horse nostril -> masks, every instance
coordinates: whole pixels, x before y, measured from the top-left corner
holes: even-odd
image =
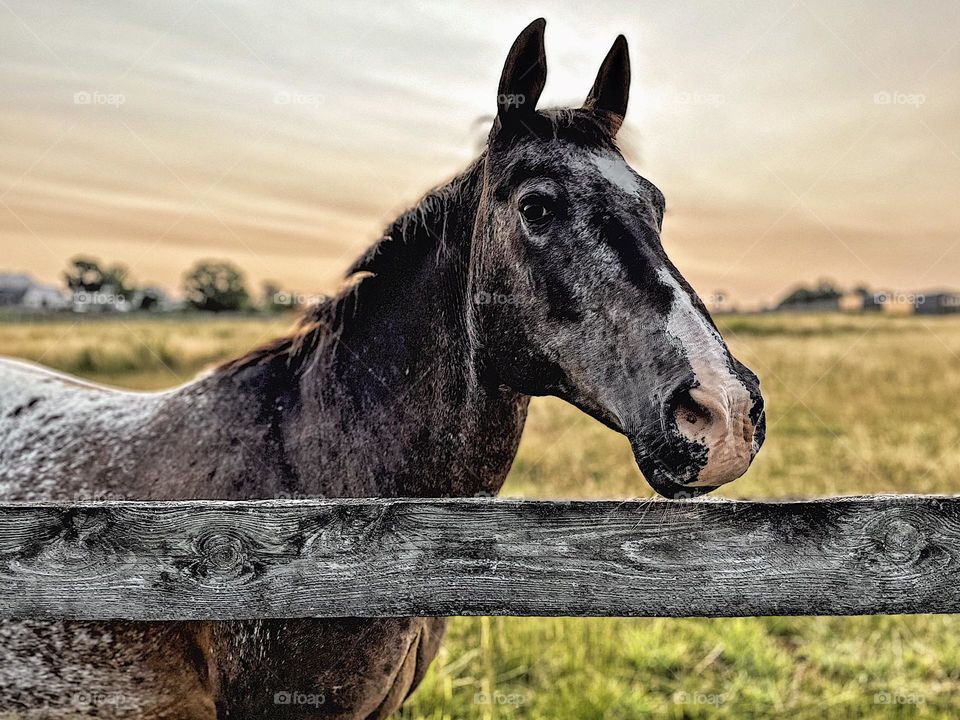
[[[685,425],[691,428],[704,428],[711,423],[713,416],[709,409],[695,400],[692,396],[689,389],[683,389],[674,393],[668,404],[669,415],[681,426]]]

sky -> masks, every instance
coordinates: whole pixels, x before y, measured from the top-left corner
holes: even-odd
[[[960,3],[952,2],[569,2],[226,2],[191,0],[156,3],[0,1],[0,270],[24,270],[45,281],[57,281],[69,258],[79,253],[129,265],[134,280],[177,290],[183,271],[200,258],[228,259],[240,266],[254,288],[267,279],[306,294],[334,290],[348,265],[399,212],[467,165],[478,152],[495,108],[497,82],[507,50],[518,32],[537,16],[545,16],[548,78],[540,106],[579,106],[616,34],[629,38],[633,72],[630,107],[618,140],[630,162],[668,197],[662,241],[677,266],[701,294],[747,307],[769,302],[794,285],[822,278],[902,292],[960,286]]]

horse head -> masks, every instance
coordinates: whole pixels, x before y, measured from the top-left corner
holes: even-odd
[[[606,57],[582,108],[537,110],[536,105],[546,80],[543,19],[533,22],[517,38],[507,58],[499,85],[498,108],[484,157],[482,197],[474,231],[469,292],[488,361],[502,383],[528,395],[557,395],[629,438],[638,466],[653,488],[669,498],[698,495],[737,478],[746,471],[763,442],[765,422],[758,377],[731,354],[702,301],[667,256],[660,239],[666,200],[659,189],[627,165],[615,142],[627,108],[630,76],[627,41],[620,35]]]

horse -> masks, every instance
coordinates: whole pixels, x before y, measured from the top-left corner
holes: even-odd
[[[532,396],[556,395],[629,439],[640,472],[657,492],[668,497],[693,497],[733,480],[746,471],[764,439],[763,402],[757,376],[732,356],[700,299],[668,258],[659,240],[666,205],[662,192],[628,166],[615,143],[628,103],[630,73],[627,40],[616,38],[581,108],[536,109],[546,78],[543,18],[521,31],[506,57],[487,145],[466,169],[395,220],[376,243],[350,267],[342,290],[306,311],[296,330],[171,390],[152,393],[123,392],[10,359],[0,362],[0,496],[3,501],[58,501],[101,496],[143,500],[466,496],[497,493],[511,468]],[[8,620],[0,623],[0,715],[13,718],[114,717],[187,720],[217,718],[384,718],[396,711],[420,682],[439,647],[445,626],[442,618],[347,618],[184,622]],[[293,692],[315,702],[293,704]]]

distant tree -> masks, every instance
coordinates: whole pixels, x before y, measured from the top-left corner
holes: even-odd
[[[112,287],[115,293],[121,296],[129,298],[136,289],[132,282],[128,285],[129,275],[129,268],[122,264],[115,264],[103,270],[102,274],[103,286],[108,286]]]
[[[104,273],[96,259],[78,256],[71,260],[67,270],[63,275],[68,289],[75,293],[81,291],[92,292],[99,291],[103,284]]]
[[[67,270],[63,274],[63,278],[76,302],[114,310],[119,309],[129,302],[135,293],[135,289],[132,283],[128,283],[130,272],[126,265],[115,264],[105,269],[96,258],[77,256],[71,260]]]
[[[115,264],[106,268],[102,267],[99,260],[89,257],[77,256],[71,260],[67,271],[64,272],[64,280],[72,294],[108,292],[121,298],[130,298],[136,289],[130,280],[128,267],[121,264]]]
[[[803,286],[798,287],[788,294],[777,306],[781,308],[788,307],[793,307],[825,301],[838,300],[844,293],[832,281],[824,279],[818,282],[816,286],[810,288]]]
[[[825,300],[839,298],[843,296],[843,291],[832,281],[828,279],[821,279],[818,283],[815,293],[818,299]]]
[[[231,263],[224,261],[199,261],[184,275],[183,288],[187,301],[195,308],[202,311],[218,312],[242,310],[249,305],[249,297],[242,273]]]

